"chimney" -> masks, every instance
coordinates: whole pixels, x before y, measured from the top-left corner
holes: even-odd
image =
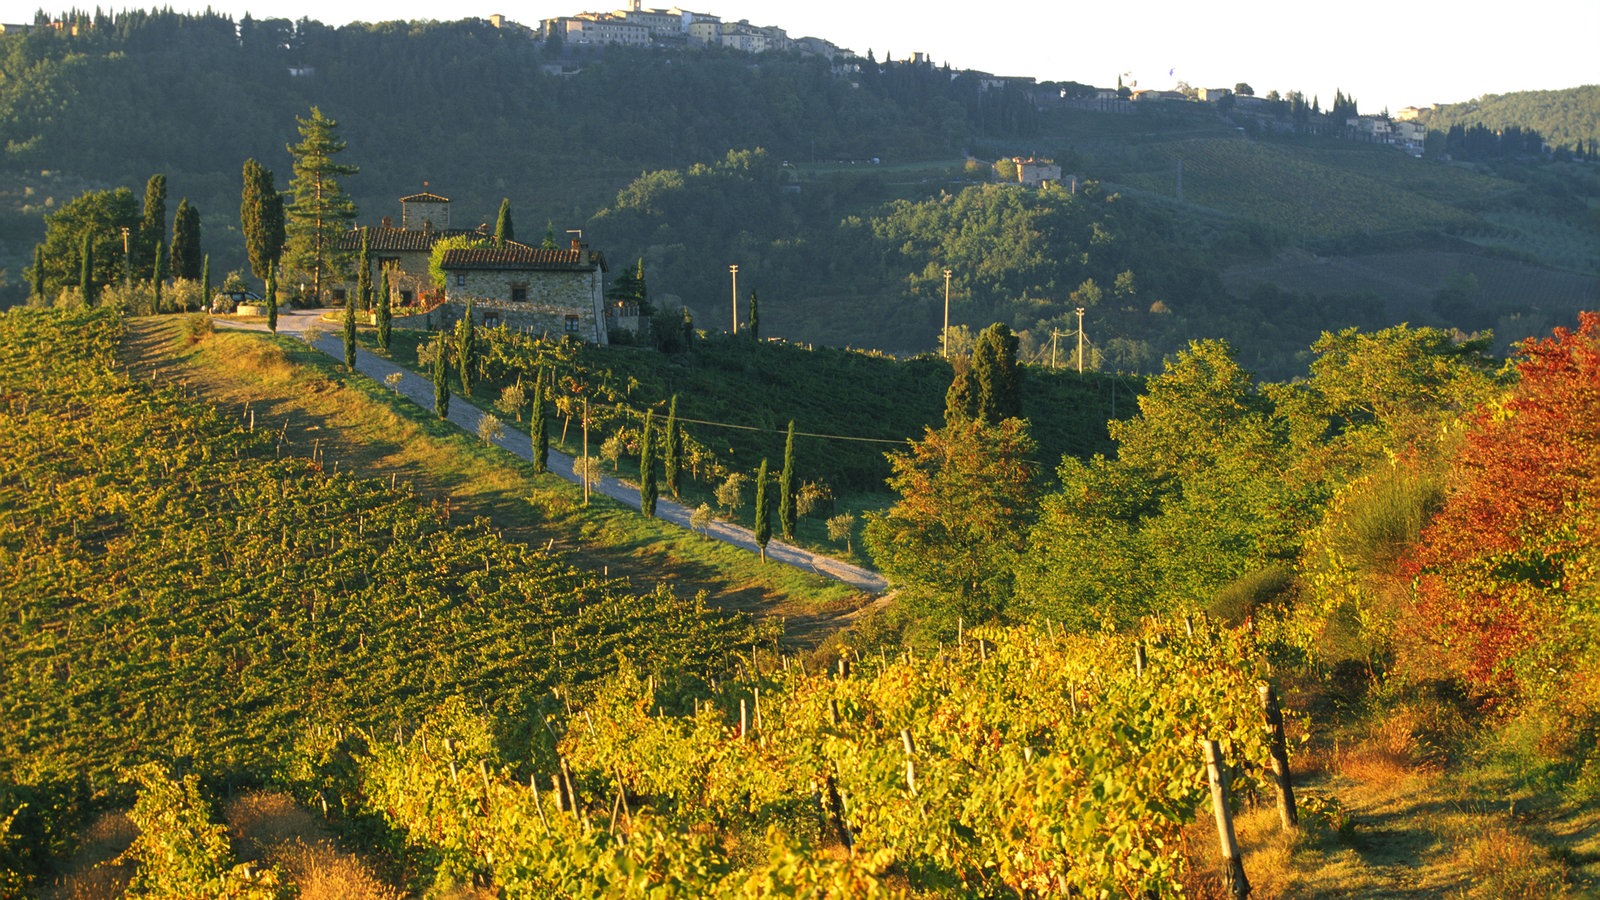
[[[580,237],[574,237],[571,242],[571,250],[575,252],[583,251],[584,245]]]
[[[388,229],[393,227],[392,217],[387,215],[382,217],[381,223],[381,227]]]

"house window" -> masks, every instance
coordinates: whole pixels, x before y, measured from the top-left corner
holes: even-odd
[[[516,302],[525,302],[528,298],[528,290],[526,284],[514,284],[510,286],[510,300]]]
[[[581,321],[579,316],[570,314],[565,316],[565,332],[568,334],[579,334]]]
[[[457,274],[455,277],[455,285],[458,287],[464,287],[466,283],[466,278],[465,274]]]
[[[495,328],[499,326],[500,322],[498,313],[494,312],[486,312],[483,317],[483,326],[486,328]]]
[[[415,293],[411,290],[400,290],[400,296],[402,305],[409,306],[413,304],[415,299]]]

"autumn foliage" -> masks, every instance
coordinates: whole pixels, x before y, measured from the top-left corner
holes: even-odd
[[[1600,648],[1600,443],[1600,312],[1581,313],[1579,330],[1557,329],[1551,338],[1522,345],[1518,382],[1501,402],[1484,406],[1473,417],[1450,469],[1445,504],[1424,532],[1409,564],[1418,590],[1403,655],[1415,672],[1461,677],[1486,701],[1541,697],[1566,708],[1594,704],[1595,691],[1580,684]]]

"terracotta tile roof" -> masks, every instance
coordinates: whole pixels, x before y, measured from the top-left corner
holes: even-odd
[[[448,203],[450,199],[428,192],[419,193],[400,198],[400,202],[423,202]]]
[[[592,271],[598,267],[604,272],[607,268],[602,253],[585,249],[547,249],[508,241],[504,246],[493,246],[445,251],[440,267],[446,270],[471,269],[546,271]]]
[[[369,227],[369,252],[419,251],[424,252],[430,251],[435,243],[443,238],[465,235],[487,236],[475,230],[467,229],[413,229]],[[342,251],[359,252],[361,244],[361,232],[359,228],[340,233],[337,247]]]

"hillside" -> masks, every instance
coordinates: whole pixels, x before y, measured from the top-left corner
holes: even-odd
[[[479,21],[343,25],[138,12],[84,16],[78,36],[47,31],[0,37],[0,174],[0,304],[21,302],[44,216],[86,190],[140,186],[153,172],[166,175],[170,197],[197,205],[216,276],[245,268],[237,222],[239,166],[258,157],[286,184],[295,120],[314,105],[339,122],[345,161],[362,168],[345,182],[367,225],[398,212],[395,198],[427,188],[453,198],[454,226],[487,222],[506,197],[525,236],[579,229],[620,268],[642,258],[662,305],[687,304],[702,328],[719,329],[729,264],[741,265],[741,286],[762,294],[769,334],[800,342],[911,353],[936,349],[943,302],[942,268],[952,268],[952,322],[975,330],[998,319],[1025,333],[1026,354],[1044,360],[1052,333],[1071,333],[1084,306],[1091,368],[1147,372],[1196,337],[1228,337],[1263,374],[1284,378],[1301,366],[1297,354],[1323,330],[1411,321],[1469,330],[1494,325],[1509,342],[1576,311],[1570,297],[1600,294],[1599,178],[1590,164],[1517,158],[1450,166],[1385,147],[1298,133],[1276,121],[1197,103],[1137,104],[1125,113],[1089,112],[1045,91],[990,87],[930,65],[770,54],[614,48],[602,52],[555,48]],[[1081,194],[1051,198],[990,184],[992,160],[1017,154],[1050,156],[1080,178]],[[1299,265],[1304,253],[1338,261],[1339,277],[1308,284]],[[1419,262],[1398,285],[1383,254],[1412,253]],[[1555,102],[1582,105],[1578,94],[1561,93]]]
[[[1423,111],[1418,117],[1430,130],[1447,131],[1456,126],[1481,126],[1496,132],[1509,128],[1537,131],[1552,146],[1569,151],[1591,154],[1600,153],[1600,85],[1591,84],[1562,90],[1516,92],[1504,94],[1488,94],[1466,102],[1442,104]]]
[[[47,850],[93,797],[118,794],[118,770],[148,759],[176,759],[208,777],[246,783],[269,775],[315,721],[389,727],[457,696],[524,720],[551,701],[551,688],[576,686],[611,666],[618,652],[650,667],[697,677],[720,672],[729,651],[772,636],[741,615],[716,613],[667,587],[636,593],[623,581],[581,571],[540,547],[505,541],[484,522],[454,523],[447,508],[380,481],[324,472],[320,463],[282,452],[285,435],[188,399],[185,386],[147,382],[116,363],[122,320],[106,311],[67,314],[14,311],[0,318],[0,389],[5,399],[4,457],[12,462],[0,484],[0,592],[7,600],[0,640],[7,663],[0,688],[7,709],[0,758],[7,816],[18,798],[31,804],[17,831],[45,841],[28,852]]]

